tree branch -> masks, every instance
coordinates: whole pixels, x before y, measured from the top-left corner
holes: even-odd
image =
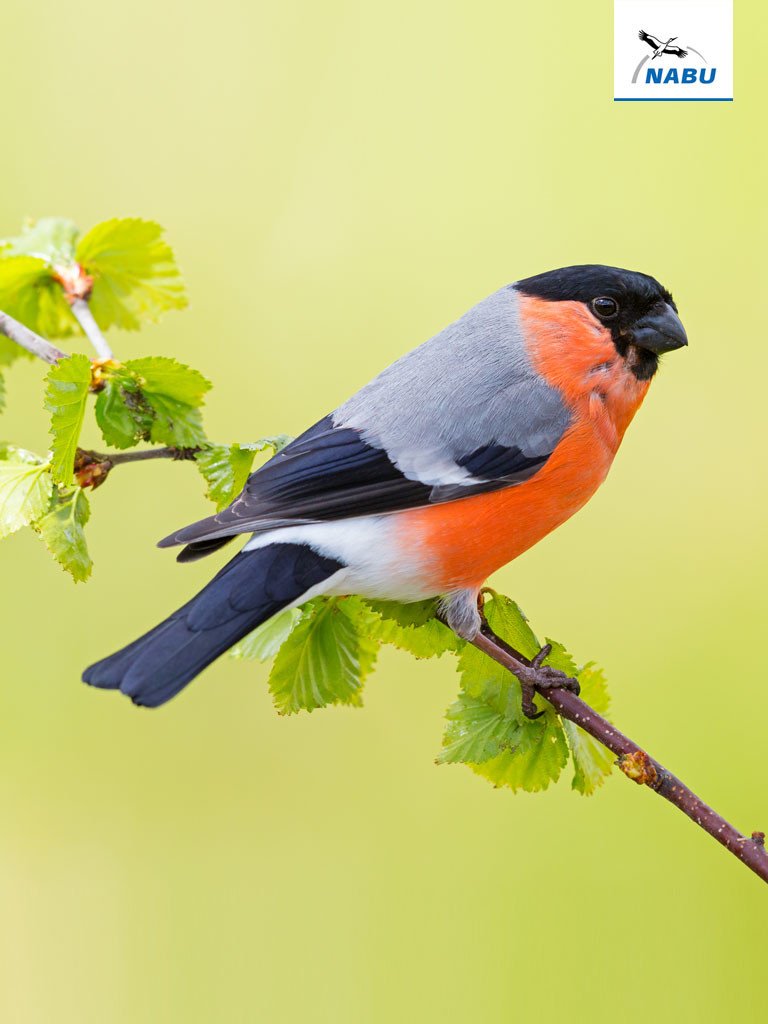
[[[762,879],[768,883],[768,853],[764,847],[765,837],[762,832],[754,832],[748,837],[741,833],[707,805],[681,781],[573,693],[563,688],[547,689],[539,692],[563,718],[570,720],[618,756],[617,764],[628,777],[637,783],[646,785],[678,808],[701,828],[708,833]],[[530,667],[531,663],[494,634],[485,622],[482,630],[471,643],[514,675],[524,666]]]
[[[56,364],[62,359],[66,357],[66,353],[56,347],[6,313],[0,311],[0,332],[21,347],[49,364]]]
[[[75,457],[74,468],[78,483],[82,487],[96,488],[104,482],[112,469],[118,465],[160,459],[168,459],[177,461],[192,460],[201,448],[191,448],[161,447],[135,451],[104,453],[78,448]]]
[[[88,274],[83,266],[76,262],[54,266],[53,278],[60,284],[74,316],[88,339],[94,348],[100,360],[109,360],[113,358],[112,352],[99,326],[91,313],[89,302],[95,279]]]
[[[92,314],[87,301],[83,298],[74,298],[71,302],[71,310],[96,352],[100,360],[108,360],[113,358],[113,353]]]
[[[100,453],[78,449],[78,455],[86,456],[94,461],[109,462],[113,466],[121,464],[159,459],[169,459],[177,461],[192,460],[200,449],[194,448],[161,447],[134,451],[111,453]]]

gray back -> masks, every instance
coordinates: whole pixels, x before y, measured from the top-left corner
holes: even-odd
[[[534,371],[525,348],[518,310],[519,295],[509,284],[476,305],[457,321],[388,367],[347,401],[332,415],[335,425],[355,427],[367,442],[386,451],[406,477],[437,485],[470,483],[468,472],[456,464],[457,458],[490,444],[519,448],[524,455],[533,457],[551,452],[571,420],[560,393],[549,385]]]

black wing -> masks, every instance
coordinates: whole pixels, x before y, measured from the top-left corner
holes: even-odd
[[[211,553],[238,533],[256,532],[288,526],[374,514],[389,513],[462,498],[520,483],[535,474],[546,462],[563,432],[560,428],[544,447],[548,449],[534,455],[524,454],[520,448],[489,444],[465,454],[455,461],[470,474],[470,484],[433,485],[405,477],[383,450],[366,443],[356,429],[334,426],[331,417],[326,417],[252,474],[240,496],[222,512],[180,530],[161,541],[159,546],[191,545],[179,557],[183,562]]]
[[[649,34],[642,30],[640,30],[638,34],[641,41],[647,42],[650,47],[655,50],[662,45],[662,40]]]

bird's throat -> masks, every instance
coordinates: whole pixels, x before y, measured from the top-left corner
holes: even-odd
[[[657,354],[630,343],[627,348],[624,358],[627,366],[639,381],[648,381],[652,379],[658,368],[659,358]]]

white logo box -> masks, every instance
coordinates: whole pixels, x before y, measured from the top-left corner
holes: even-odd
[[[733,0],[614,0],[614,101],[732,101],[733,95]]]

